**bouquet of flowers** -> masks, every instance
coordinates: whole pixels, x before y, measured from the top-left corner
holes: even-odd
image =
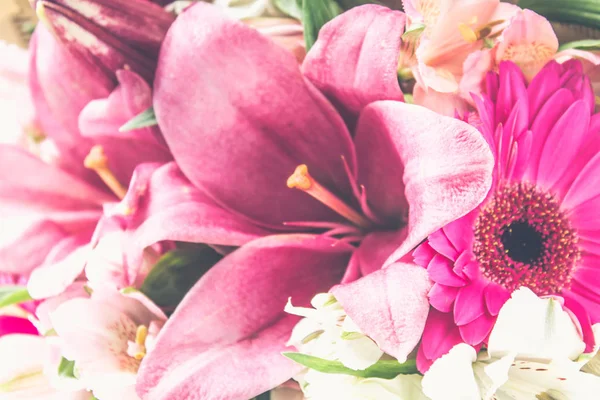
[[[39,20],[26,50],[2,43],[0,52],[0,399],[51,400],[370,400],[592,400],[600,398],[600,132],[597,107],[600,84],[600,2],[588,0],[523,0],[511,3],[494,0],[217,0],[211,1],[117,0],[30,0]]]

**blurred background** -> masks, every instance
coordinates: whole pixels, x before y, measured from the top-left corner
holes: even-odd
[[[37,20],[35,14],[30,5],[28,0],[0,0],[0,40],[16,44],[22,47],[26,47],[29,38]]]

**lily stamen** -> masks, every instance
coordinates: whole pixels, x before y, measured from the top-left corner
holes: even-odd
[[[313,177],[309,174],[307,165],[303,164],[298,166],[292,175],[287,179],[287,187],[302,190],[359,227],[368,228],[371,226],[371,222],[365,217],[357,212],[328,190],[313,179]]]
[[[135,344],[139,346],[139,350],[134,356],[135,359],[139,360],[143,359],[146,354],[145,343],[148,333],[148,328],[143,325],[139,325],[136,332]]]
[[[101,145],[95,145],[89,152],[84,161],[84,165],[86,168],[94,170],[102,180],[119,199],[123,199],[127,193],[127,189],[121,184],[109,168],[108,165],[108,160]]]

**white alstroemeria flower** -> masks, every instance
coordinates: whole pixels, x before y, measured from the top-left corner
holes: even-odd
[[[522,287],[514,293],[501,310],[489,340],[487,352],[477,353],[475,349],[465,344],[458,344],[447,354],[436,361],[425,375],[422,382],[424,393],[433,400],[487,400],[491,399],[504,400],[560,399],[594,400],[600,392],[600,377],[580,371],[581,365],[579,361],[585,346],[577,327],[567,312],[563,309],[559,300],[551,298],[540,298],[528,289]]]
[[[73,361],[79,380],[100,400],[139,400],[135,387],[138,369],[142,360],[154,347],[155,339],[167,318],[157,306],[139,292],[122,293],[109,286],[94,287],[90,298],[74,298],[66,301],[50,312],[50,321],[61,342],[62,355],[67,359]]]
[[[428,400],[422,393],[421,386],[422,377],[419,375],[400,375],[393,379],[363,378],[346,375],[327,374],[311,370],[306,373],[301,381],[302,386],[307,400],[329,400],[333,399],[356,400]]]
[[[54,377],[49,375],[49,368],[56,374],[57,364],[48,365],[52,348],[49,339],[41,336],[18,334],[12,334],[0,337],[0,399],[5,400],[91,400],[91,394],[83,390],[63,390],[56,388],[53,384]]]
[[[304,317],[295,327],[288,344],[296,347],[300,352],[329,360],[338,360],[350,369],[363,370],[377,362],[384,353],[374,341],[363,334],[358,327],[346,314],[341,306],[330,293],[315,295],[310,304],[315,308],[294,307],[289,300],[285,308],[288,313]]]

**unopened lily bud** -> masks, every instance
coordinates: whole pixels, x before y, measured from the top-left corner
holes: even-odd
[[[278,18],[261,17],[257,18],[249,18],[242,21],[256,29],[262,34],[269,37],[279,45],[292,53],[297,59],[300,64],[306,56],[305,42],[303,36],[303,29],[301,23],[294,19],[290,18]]]
[[[31,0],[41,21],[47,25],[54,35],[59,40],[72,52],[79,53],[83,58],[105,70],[116,82],[115,72],[120,69],[131,69],[149,81],[152,80],[161,43],[175,16],[163,9],[160,5],[144,0],[76,0]]]

